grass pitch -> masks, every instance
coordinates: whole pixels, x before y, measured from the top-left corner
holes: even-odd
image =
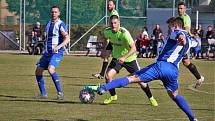
[[[108,94],[101,96],[97,95],[94,103],[90,104],[82,104],[79,100],[79,91],[83,86],[91,84],[104,83],[104,80],[92,79],[91,74],[100,71],[102,61],[100,58],[92,57],[87,57],[65,56],[57,71],[59,75],[65,96],[65,101],[57,101],[53,99],[56,98],[56,90],[52,81],[47,72],[45,74],[45,83],[48,95],[48,99],[42,100],[36,100],[32,98],[37,95],[39,90],[34,75],[35,65],[40,56],[19,55],[13,54],[0,54],[0,120],[3,121],[174,121],[188,121],[185,115],[168,96],[166,92],[158,81],[151,82],[150,85],[153,95],[157,100],[160,106],[156,107],[151,107],[146,96],[141,90],[137,84],[133,84],[121,89],[117,89],[118,97],[118,101],[110,105],[102,105],[104,98],[108,96]],[[205,82],[201,87],[196,90],[192,87],[195,81],[194,77],[182,64],[180,65],[179,88],[179,94],[184,96],[186,98],[199,121],[215,121],[215,61],[194,60],[193,62],[201,73],[205,78]],[[139,59],[140,66],[143,67],[154,62],[154,59]],[[122,70],[118,77],[129,74],[124,70]]]

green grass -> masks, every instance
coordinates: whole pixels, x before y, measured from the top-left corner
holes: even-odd
[[[102,96],[97,95],[94,103],[90,104],[81,104],[79,100],[79,91],[84,85],[102,83],[105,81],[91,78],[91,74],[99,71],[101,67],[102,61],[100,58],[91,57],[87,57],[65,56],[57,71],[58,75],[59,74],[65,97],[65,101],[57,101],[53,99],[56,98],[56,90],[52,81],[47,72],[45,74],[46,84],[48,99],[44,100],[35,100],[32,98],[38,94],[38,89],[34,75],[35,65],[40,56],[19,55],[13,54],[0,54],[0,120],[3,121],[76,121],[154,121],[188,121],[185,115],[167,95],[165,91],[158,81],[151,82],[150,86],[154,96],[157,100],[159,104],[159,107],[154,107],[150,106],[146,96],[141,90],[137,84],[132,84],[125,88],[117,89],[119,99],[116,103],[109,105],[102,105],[103,100],[108,94],[108,93]],[[205,83],[195,91],[189,89],[188,87],[194,83],[195,79],[183,65],[180,65],[179,88],[179,94],[184,96],[186,98],[199,121],[214,121],[215,117],[215,105],[214,107],[215,99],[215,62],[211,61],[195,60],[194,63],[205,78]],[[143,67],[153,62],[153,59],[139,59],[141,67]],[[117,77],[129,74],[123,69]]]

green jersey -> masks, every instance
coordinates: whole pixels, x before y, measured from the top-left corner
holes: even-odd
[[[178,16],[183,19],[184,25],[184,27],[188,27],[191,28],[191,20],[189,16],[188,14],[187,16],[186,12],[184,15]]]
[[[119,16],[118,12],[114,9],[111,11],[109,16],[112,17],[110,16],[115,15],[119,17]]]
[[[106,28],[104,32],[104,36],[107,40],[108,41],[112,43],[113,51],[112,49],[112,54],[113,58],[119,59],[120,58],[127,54],[131,48],[130,49],[130,45],[134,44],[134,41],[129,32],[129,31],[122,27],[120,27],[119,31],[115,33],[113,33],[111,28],[109,27],[107,28]],[[136,59],[137,56],[135,52],[134,54],[133,54],[126,59],[125,62],[130,62]]]

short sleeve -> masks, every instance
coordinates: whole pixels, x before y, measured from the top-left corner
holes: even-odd
[[[68,30],[68,28],[66,24],[65,23],[61,23],[60,26],[60,31],[63,32],[67,32]]]

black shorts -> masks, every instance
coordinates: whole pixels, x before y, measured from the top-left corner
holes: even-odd
[[[112,44],[109,42],[106,48],[106,50],[111,50],[112,52],[113,47],[112,49]]]
[[[108,67],[108,70],[111,69],[117,70],[116,71],[118,74],[119,72],[123,67],[131,74],[132,74],[140,69],[138,64],[137,61],[138,60],[134,60],[130,62],[125,62],[122,64],[120,64],[116,58],[113,58]]]

